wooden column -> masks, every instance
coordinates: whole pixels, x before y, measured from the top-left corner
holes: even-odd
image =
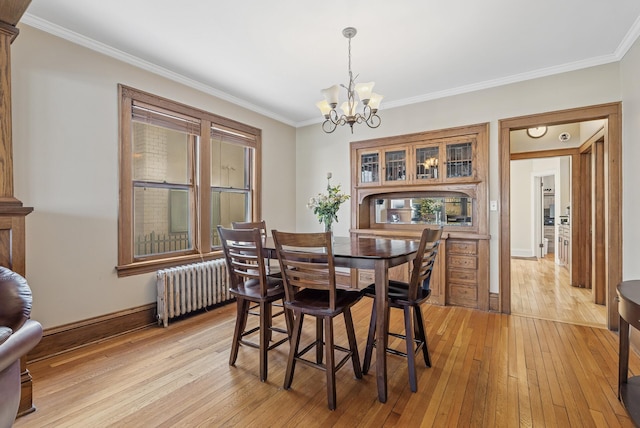
[[[31,212],[33,208],[22,206],[22,202],[14,197],[12,144],[11,79],[11,44],[18,35],[19,31],[16,26],[32,0],[0,0],[0,265],[7,267],[23,276],[26,276],[25,255],[25,216]],[[18,412],[19,416],[35,411],[32,401],[32,378],[26,367],[26,357],[22,357],[21,362],[21,397]]]
[[[12,147],[12,126],[11,103],[11,72],[10,57],[11,41],[17,36],[18,32],[16,28],[0,22],[0,169],[2,172],[0,175],[0,204],[10,203],[15,205],[16,201],[13,197],[13,170]]]

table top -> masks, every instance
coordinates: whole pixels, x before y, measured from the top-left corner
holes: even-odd
[[[617,287],[618,294],[620,298],[630,302],[637,305],[640,305],[640,280],[629,280],[627,281],[622,281]]]
[[[363,259],[390,259],[400,257],[407,257],[413,255],[417,250],[419,245],[419,241],[397,239],[358,237],[334,237],[333,246],[334,257],[360,258]],[[272,238],[268,237],[263,245],[264,249],[271,250],[276,249]]]

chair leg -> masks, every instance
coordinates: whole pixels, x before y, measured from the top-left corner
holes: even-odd
[[[232,345],[229,362],[229,365],[234,365],[237,357],[240,341],[246,325],[247,314],[249,306],[249,302],[245,299],[237,298],[237,306],[236,304],[237,311],[236,320]]]
[[[271,325],[271,304],[263,301],[260,304],[260,341],[259,345],[260,359],[260,381],[265,382],[267,378],[268,363],[267,354],[271,333],[270,327]]]
[[[265,305],[261,304],[260,308],[261,312],[260,316],[262,316],[262,312],[264,309],[266,315],[265,319],[266,321],[265,325],[266,329],[265,331],[267,336],[267,345],[272,339],[272,332],[271,328],[273,323],[272,317],[273,317],[272,307],[271,303],[269,303]]]
[[[422,315],[421,309],[419,306],[414,309],[415,319],[415,328],[417,332],[416,337],[423,342],[423,355],[425,363],[427,367],[431,367],[431,363],[430,356],[428,348],[428,344],[424,322]]]
[[[333,335],[333,318],[329,317],[325,317],[324,322],[326,365],[327,394],[328,402],[328,408],[331,410],[335,410],[336,406],[336,395],[335,372],[334,350]]]
[[[322,364],[323,360],[323,321],[320,317],[316,317],[316,360],[317,364]]]
[[[371,312],[371,316],[366,346],[365,351],[364,359],[362,367],[362,373],[367,374],[369,370],[375,342],[376,322],[376,302],[374,297],[373,302],[373,307]]]
[[[345,323],[349,345],[351,353],[352,362],[354,373],[357,379],[362,379],[362,371],[360,365],[359,356],[356,337],[351,313],[350,308],[346,308],[344,312]]]
[[[291,385],[294,372],[302,328],[303,321],[304,317],[304,313],[299,313],[297,317],[295,317],[294,322],[293,329],[291,337],[290,349],[287,363],[287,367],[284,380],[284,389],[289,389]]]
[[[407,305],[403,307],[405,325],[406,347],[406,352],[408,363],[409,378],[410,388],[412,392],[417,392],[417,381],[415,357],[415,352],[413,336],[413,327],[412,323],[413,319],[412,313],[412,307]]]
[[[289,339],[291,339],[291,334],[292,336],[294,322],[293,317],[293,311],[289,309],[285,306],[285,302],[283,298],[282,302],[287,332]]]

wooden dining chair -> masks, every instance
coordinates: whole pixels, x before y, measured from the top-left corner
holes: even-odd
[[[263,219],[262,221],[248,222],[232,222],[231,224],[233,229],[258,229],[263,240],[267,238],[267,232],[266,223]],[[278,267],[271,266],[271,260],[269,257],[265,257],[265,268],[267,276],[271,276],[281,278],[281,274]],[[272,303],[271,307],[267,308],[267,309],[272,311],[271,315],[271,319],[284,315],[284,305],[276,301]],[[248,312],[249,315],[259,316],[262,311],[257,311],[259,308],[259,304],[255,303],[249,307]],[[271,335],[270,330],[267,330],[269,336],[267,340],[271,340]],[[273,312],[272,307],[278,307],[277,311]]]
[[[261,233],[259,229],[228,229],[218,226],[218,230],[226,260],[230,281],[230,292],[237,298],[237,314],[229,365],[235,365],[240,344],[258,348],[260,352],[260,381],[266,381],[268,365],[266,352],[288,341],[291,331],[292,321],[285,311],[286,330],[273,326],[271,306],[273,302],[284,299],[285,294],[282,280],[278,278],[267,276],[263,254]],[[246,327],[251,303],[256,303],[259,310],[259,326],[247,330]],[[259,343],[252,342],[244,338],[259,331]],[[287,336],[272,343],[272,332],[278,332]]]
[[[231,223],[233,229],[252,229],[257,228],[260,232],[260,234],[263,239],[267,237],[266,221],[262,220],[263,221],[247,222],[237,222],[235,221]]]
[[[362,293],[337,289],[332,245],[331,232],[317,233],[289,233],[273,230],[272,235],[275,245],[285,286],[285,307],[294,313],[294,322],[289,355],[284,382],[284,389],[290,389],[297,361],[326,371],[328,407],[333,411],[336,407],[336,394],[335,373],[351,358],[354,374],[359,380],[362,376],[353,323],[350,308],[362,297]],[[299,351],[303,322],[305,315],[316,317],[316,337],[314,342]],[[348,349],[334,343],[333,328],[333,319],[343,313],[349,345]],[[313,348],[317,349],[315,361],[304,357]],[[346,355],[336,363],[335,359],[335,349]],[[324,347],[324,363],[321,355]]]
[[[442,232],[442,228],[434,229],[425,228],[422,233],[419,246],[414,260],[409,283],[389,279],[388,296],[388,304],[386,324],[388,329],[389,323],[389,308],[398,308],[403,309],[404,317],[405,334],[394,333],[388,332],[389,335],[406,340],[406,352],[399,351],[388,347],[387,352],[407,357],[411,392],[417,392],[416,355],[422,350],[426,367],[432,367],[429,353],[426,333],[420,306],[430,297],[429,283],[437,254]],[[370,367],[371,359],[375,345],[376,321],[376,298],[375,285],[373,284],[364,289],[364,295],[374,299],[363,366],[363,373],[367,373]]]
[[[262,221],[250,222],[232,222],[232,229],[252,229],[256,228],[260,230],[260,232],[262,239],[267,239],[267,232],[266,223],[263,219]],[[267,275],[280,276],[279,270],[271,266],[270,259],[267,258],[265,261],[266,265],[266,271]]]

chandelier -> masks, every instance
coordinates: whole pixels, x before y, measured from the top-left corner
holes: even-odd
[[[332,133],[336,129],[338,125],[342,126],[348,124],[353,134],[353,125],[356,123],[365,123],[371,128],[377,128],[381,122],[381,118],[377,115],[377,111],[383,96],[372,92],[375,82],[361,83],[356,84],[355,80],[358,76],[354,78],[351,69],[351,39],[356,35],[357,31],[354,27],[348,27],[342,30],[342,34],[349,40],[348,45],[348,53],[349,83],[347,87],[343,84],[335,85],[321,91],[325,99],[315,104],[321,111],[325,119],[322,125],[323,132]],[[347,91],[347,101],[343,102],[341,106],[343,112],[340,116],[336,110],[339,98],[339,86],[344,87]],[[363,107],[361,112],[357,112],[358,102],[355,97],[355,92],[362,103]]]

